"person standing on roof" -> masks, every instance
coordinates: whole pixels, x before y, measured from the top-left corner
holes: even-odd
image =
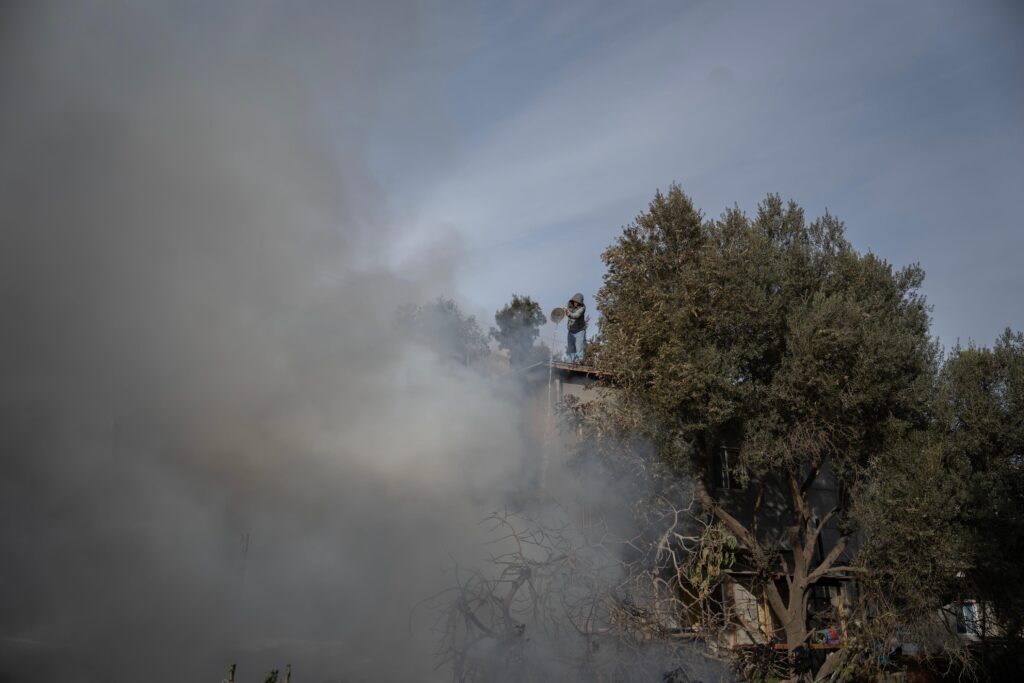
[[[587,321],[583,293],[576,293],[569,301],[565,310],[568,327],[567,349],[566,350],[568,361],[574,363],[582,363],[586,341],[586,331]]]

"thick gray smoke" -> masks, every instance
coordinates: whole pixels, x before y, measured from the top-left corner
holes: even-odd
[[[391,68],[397,44],[415,39],[415,14],[398,3],[372,13],[336,10],[336,4],[246,3],[244,19],[225,5],[192,2],[143,7],[141,3],[106,3],[100,12],[82,4],[6,3],[0,19],[0,322],[0,441],[4,466],[0,484],[0,679],[23,681],[218,681],[231,661],[240,661],[246,680],[291,661],[302,680],[428,680],[432,641],[409,630],[409,608],[451,578],[441,572],[475,543],[476,521],[515,488],[525,460],[515,403],[479,375],[405,340],[394,325],[396,308],[445,287],[451,263],[423,261],[398,274],[381,265],[399,228],[389,223],[385,197],[366,170],[363,143],[376,106],[373,83]]]

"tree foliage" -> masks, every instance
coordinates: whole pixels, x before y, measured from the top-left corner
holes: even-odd
[[[608,270],[598,296],[603,344],[598,363],[614,373],[632,429],[650,439],[663,462],[694,477],[700,502],[726,524],[759,566],[794,577],[785,592],[769,581],[765,587],[768,601],[785,630],[791,648],[805,639],[807,592],[816,581],[837,570],[852,532],[848,495],[838,496],[834,510],[813,510],[807,493],[826,471],[849,493],[860,485],[880,456],[900,446],[909,433],[927,423],[927,397],[935,366],[935,348],[930,339],[928,310],[918,290],[924,274],[916,265],[897,270],[872,254],[860,254],[845,240],[842,222],[828,214],[808,224],[800,207],[773,194],[761,203],[754,218],[733,207],[716,220],[706,220],[677,185],[660,193],[603,255]],[[725,444],[738,449],[735,474],[781,492],[788,501],[781,537],[771,538],[757,532],[762,492],[756,495],[753,509],[739,510],[715,491],[709,478],[713,454]],[[815,543],[829,524],[837,528],[840,538],[825,558],[814,558]]]
[[[843,224],[829,214],[807,225],[800,207],[769,195],[752,219],[733,207],[715,221],[705,220],[677,185],[656,195],[650,206],[603,255],[608,268],[598,299],[604,343],[601,364],[616,371],[626,397],[640,410],[638,424],[656,440],[665,459],[701,474],[707,450],[737,428],[742,432],[742,462],[750,472],[793,471],[828,460],[847,477],[855,475],[907,425],[922,420],[922,405],[934,357],[925,302],[918,292],[924,273],[915,265],[897,271],[873,254],[858,254],[843,237]]]
[[[861,532],[856,564],[864,570],[859,576],[861,600],[853,606],[858,629],[853,630],[847,647],[845,669],[862,674],[879,669],[878,644],[894,638],[917,645],[924,659],[936,662],[939,667],[964,669],[969,663],[962,642],[950,625],[951,606],[964,596],[962,576],[968,565],[966,537],[959,517],[966,502],[966,464],[946,448],[940,431],[933,422],[928,429],[920,430],[873,463],[873,469],[854,506],[853,515]]]
[[[1006,330],[992,348],[955,348],[944,366],[938,391],[939,401],[936,412],[948,457],[957,459],[966,469],[964,499],[958,515],[967,543],[968,589],[976,597],[993,606],[999,621],[1019,650],[1024,633],[1024,587],[1019,580],[1024,561],[1024,334]]]
[[[522,367],[547,358],[549,354],[548,348],[536,343],[539,336],[539,328],[547,321],[539,304],[530,297],[513,294],[510,302],[495,313],[496,327],[490,328],[490,335],[501,348],[508,351],[512,367]]]
[[[608,269],[598,295],[600,344],[587,348],[603,377],[617,389],[613,401],[565,400],[565,418],[582,438],[577,465],[615,481],[617,496],[630,501],[640,533],[624,542],[602,533],[599,548],[621,565],[614,588],[584,572],[580,545],[564,546],[571,536],[541,534],[538,549],[559,548],[540,562],[528,555],[501,559],[504,574],[494,581],[481,575],[461,584],[449,615],[447,654],[464,666],[477,666],[477,642],[514,643],[517,661],[526,662],[525,618],[512,613],[520,594],[532,617],[545,613],[546,627],[568,633],[615,650],[616,658],[600,664],[620,666],[629,643],[668,643],[686,622],[701,634],[724,633],[732,616],[725,601],[710,604],[734,567],[755,578],[744,586],[765,599],[791,653],[809,641],[809,594],[816,583],[836,574],[857,576],[859,598],[848,615],[845,647],[817,673],[838,681],[867,680],[888,665],[889,647],[897,641],[921,646],[920,666],[939,663],[939,672],[968,672],[978,665],[952,625],[959,602],[973,599],[992,607],[998,641],[986,642],[976,672],[999,680],[1019,665],[1024,626],[1024,586],[1018,579],[1024,556],[1024,336],[1007,330],[991,348],[957,347],[943,360],[929,334],[929,311],[919,291],[924,273],[916,264],[897,269],[871,253],[860,253],[845,239],[843,223],[828,214],[808,223],[800,206],[769,194],[752,217],[733,207],[712,221],[675,184],[655,198],[602,255]],[[491,335],[519,366],[529,362],[544,316],[535,301],[517,295],[497,313]],[[771,642],[745,651],[739,670],[747,679],[793,673],[799,658],[780,656]],[[729,473],[742,490],[715,479],[724,446],[729,455]],[[704,513],[690,516],[690,500],[697,500]],[[581,671],[599,664],[588,656]]]
[[[408,335],[415,340],[433,349],[440,355],[466,365],[470,364],[487,353],[488,343],[474,316],[465,314],[453,300],[441,297],[429,304],[421,305],[409,304],[401,307],[398,312],[398,324],[403,333]]]
[[[977,673],[995,679],[1010,677],[1007,667],[1020,669],[1024,623],[1024,587],[1015,579],[1024,563],[1024,335],[1007,330],[992,347],[954,347],[936,377],[928,427],[876,463],[876,473],[854,510],[863,535],[858,562],[868,570],[863,583],[874,623],[880,614],[888,614],[906,639],[947,661],[963,658],[962,642],[950,628],[962,601],[976,601],[985,606],[979,628],[983,637],[982,658],[969,664],[978,668]]]

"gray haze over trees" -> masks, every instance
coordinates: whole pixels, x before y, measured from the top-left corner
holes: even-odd
[[[440,355],[449,357],[465,365],[469,365],[483,357],[488,351],[487,339],[478,326],[474,316],[464,314],[453,300],[441,297],[429,304],[407,304],[400,307],[394,329],[394,334],[398,336],[407,336],[417,342],[433,349]]]
[[[770,194],[751,217],[734,208],[708,220],[675,184],[655,198],[604,254],[608,272],[597,299],[602,315],[596,369],[615,400],[569,398],[562,405],[563,419],[581,436],[573,455],[580,516],[498,514],[490,519],[498,539],[514,539],[518,547],[493,555],[490,571],[468,568],[450,589],[442,651],[457,680],[649,680],[660,675],[692,675],[696,656],[683,633],[702,640],[745,681],[800,675],[801,680],[867,680],[911,664],[942,676],[1012,679],[1019,673],[1023,634],[1019,617],[1019,592],[1007,584],[1020,562],[1024,509],[1021,475],[1024,344],[1021,334],[1007,331],[992,348],[957,348],[944,358],[930,333],[929,307],[919,291],[925,275],[916,264],[898,268],[849,244],[842,221],[829,214],[808,223],[800,206]],[[729,606],[718,597],[732,568],[753,576],[749,591],[770,610],[778,630],[768,633],[794,660],[768,646],[721,650]],[[835,577],[857,582],[849,604],[830,618],[842,623],[843,645],[817,665],[800,663],[814,629],[809,605],[814,587]],[[956,629],[965,603],[978,603],[980,641],[971,644]],[[918,655],[900,661],[893,642],[916,648]],[[719,477],[722,448],[731,452],[725,486]]]
[[[930,336],[928,307],[919,292],[925,273],[916,264],[898,270],[872,254],[859,254],[845,238],[843,223],[829,214],[807,223],[800,206],[770,194],[751,218],[736,208],[708,220],[677,185],[659,193],[603,256],[608,269],[598,299],[602,344],[596,362],[613,376],[620,398],[611,420],[620,448],[602,449],[606,459],[623,458],[619,431],[653,447],[654,462],[694,482],[694,497],[738,541],[739,553],[758,576],[786,576],[784,588],[774,580],[757,584],[792,650],[808,640],[808,600],[813,585],[833,574],[855,574],[866,592],[847,624],[849,643],[827,665],[841,676],[866,678],[879,672],[878,645],[894,634],[920,647],[936,672],[955,670],[997,679],[1019,672],[1024,640],[1013,567],[1023,562],[1024,490],[1022,490],[1024,341],[1008,329],[992,348],[956,348],[944,359]],[[998,634],[969,654],[945,619],[951,605],[979,599],[995,610],[989,633]],[[750,496],[734,497],[713,479],[715,453],[732,449],[729,474]],[[814,510],[809,494],[825,480],[840,493],[833,509]],[[608,423],[595,440],[610,438]],[[818,538],[831,534],[824,553]]]
[[[494,316],[496,327],[491,328],[490,335],[500,348],[508,352],[510,363],[513,367],[522,367],[549,358],[550,350],[542,344],[537,344],[540,327],[548,320],[539,303],[528,296],[513,294],[510,302],[497,311]]]
[[[219,680],[234,660],[245,680],[290,661],[302,682],[426,680],[435,675],[431,634],[409,630],[410,607],[443,584],[451,559],[477,555],[478,519],[502,504],[519,479],[524,448],[514,417],[520,404],[492,382],[396,329],[396,311],[406,302],[419,303],[430,316],[467,321],[451,302],[426,300],[448,287],[452,259],[428,252],[396,273],[380,259],[393,233],[359,143],[365,120],[373,116],[375,75],[390,68],[416,21],[400,3],[352,23],[329,6],[287,17],[276,10],[241,25],[215,4],[5,4],[0,23],[0,205],[2,209],[0,373],[0,544],[4,549],[0,606],[0,671],[14,681]],[[312,88],[363,92],[345,101],[342,119],[313,107]],[[352,68],[355,54],[368,56],[366,69]]]
[[[537,443],[523,436],[524,402],[518,387],[476,370],[489,344],[459,286],[468,251],[482,246],[429,215],[424,228],[386,182],[397,166],[410,169],[405,181],[436,173],[454,134],[441,120],[444,65],[475,48],[458,40],[435,41],[439,14],[405,1],[348,9],[329,3],[39,3],[5,3],[0,14],[0,305],[0,548],[0,674],[17,681],[217,680],[233,660],[247,677],[291,662],[297,682],[444,680],[433,613],[412,608],[453,584],[452,566],[472,566],[490,550],[525,564],[478,521],[498,510],[525,507]],[[893,604],[898,626],[962,595],[993,599],[1019,638],[1021,595],[996,588],[1021,562],[1021,338],[1010,331],[992,348],[958,347],[944,360],[931,345],[918,268],[894,271],[882,259],[853,251],[833,217],[807,225],[799,209],[770,198],[753,219],[733,210],[710,222],[675,188],[609,250],[607,287],[600,296],[603,362],[624,375],[630,413],[598,416],[607,438],[586,443],[580,481],[626,539],[632,507],[658,489],[646,467],[674,485],[672,504],[639,521],[645,542],[692,488],[684,473],[709,438],[738,424],[753,437],[744,451],[749,471],[788,476],[828,458],[862,490],[846,515],[866,539],[859,561],[874,579],[875,604]],[[530,144],[547,144],[558,131],[541,125],[562,93],[607,96],[602,71],[572,89],[553,88],[472,155],[426,205],[443,205],[454,187],[469,219],[487,198],[466,175],[534,209],[551,195],[510,190],[503,177],[546,183],[563,167],[521,163],[519,133],[546,131]],[[543,548],[570,541],[590,564],[547,564],[551,605],[578,607],[617,584],[608,574],[629,564],[649,572],[652,557],[711,546],[724,564],[742,524],[708,525],[707,537],[680,531],[680,545],[622,557],[571,533],[554,505],[538,507],[541,522],[558,528]],[[521,364],[535,348],[538,301],[516,297],[497,317],[494,340]],[[565,280],[564,249],[542,249],[536,272]],[[384,152],[370,143],[396,112],[413,112]],[[642,100],[678,125],[674,96]],[[606,120],[632,119],[638,101],[622,97]],[[644,262],[661,286],[644,288],[629,279]],[[594,198],[592,185],[578,184],[583,194],[560,198],[563,209]],[[643,49],[611,74],[640,74]],[[668,660],[639,658],[637,671],[650,674]],[[575,133],[607,144],[591,120]],[[539,652],[552,655],[556,641],[532,641]],[[527,284],[501,277],[500,292]]]

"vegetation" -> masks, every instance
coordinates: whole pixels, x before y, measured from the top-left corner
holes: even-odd
[[[632,515],[631,535],[617,537],[598,515],[541,520],[507,514],[493,519],[509,552],[492,554],[495,574],[466,570],[441,601],[442,657],[452,664],[456,680],[499,680],[498,670],[513,680],[547,680],[554,669],[563,680],[679,680],[695,633],[716,645],[741,616],[720,596],[723,583],[734,569],[752,578],[745,585],[772,613],[773,628],[758,635],[765,643],[733,652],[740,680],[871,680],[899,666],[930,667],[931,675],[1013,680],[1024,665],[1024,478],[1024,335],[1007,330],[991,348],[957,346],[945,358],[930,335],[929,307],[919,292],[924,273],[916,264],[897,269],[871,253],[858,253],[845,238],[843,223],[829,214],[808,223],[800,207],[771,194],[750,217],[734,207],[708,220],[677,185],[655,199],[602,255],[608,269],[597,298],[600,343],[588,346],[589,358],[616,389],[614,402],[566,400],[564,417],[582,437],[575,462],[583,476],[598,476],[599,509],[612,497]],[[815,587],[837,575],[857,586],[845,608],[844,644],[824,662],[810,663],[806,647],[815,633],[809,606]],[[528,362],[544,315],[530,298],[517,296],[497,314],[492,336],[519,366]],[[917,653],[900,664],[899,653],[913,645]],[[981,605],[969,619],[964,604]]]
[[[551,352],[543,345],[538,345],[539,329],[545,323],[546,318],[539,304],[530,297],[513,294],[511,301],[495,313],[496,327],[491,328],[490,335],[501,348],[509,352],[510,363],[512,367],[523,367],[547,359]]]
[[[852,571],[844,559],[854,527],[849,515],[851,495],[839,496],[832,509],[815,514],[808,494],[826,474],[849,492],[857,491],[878,457],[898,447],[909,432],[925,422],[929,382],[936,361],[926,306],[918,291],[924,273],[914,265],[898,271],[873,255],[857,253],[844,238],[842,224],[829,214],[808,224],[800,207],[770,195],[751,219],[734,207],[715,220],[706,220],[677,185],[660,194],[603,256],[608,268],[598,299],[603,345],[598,363],[615,371],[629,427],[654,444],[661,459],[695,480],[697,498],[739,541],[755,566],[768,574],[782,571],[787,585],[764,581],[764,592],[791,650],[808,642],[807,607],[811,586],[830,574]],[[727,503],[710,480],[721,448],[736,449],[731,475],[756,490],[746,510]],[[774,495],[785,499],[774,528],[757,527]],[[835,528],[839,537],[826,557],[816,557],[817,541],[826,528]]]
[[[504,510],[484,521],[494,533],[489,564],[484,570],[454,567],[455,585],[420,604],[434,608],[439,639],[438,659],[451,668],[454,682],[520,683],[528,681],[664,681],[674,683],[717,679],[726,669],[725,663],[702,652],[692,639],[683,638],[669,625],[682,604],[675,590],[684,567],[699,566],[708,578],[730,561],[730,539],[719,527],[694,524],[689,510],[672,507],[664,498],[647,508],[646,525],[631,539],[618,538],[602,524],[581,526],[564,516],[545,511],[536,516]],[[648,554],[655,554],[664,566],[678,569],[652,576]],[[631,546],[644,551],[623,555],[623,548]]]
[[[855,511],[862,530],[863,543],[858,560],[868,571],[863,578],[875,627],[879,624],[878,614],[887,616],[890,630],[901,630],[906,640],[919,643],[942,660],[991,679],[1012,678],[1019,673],[1024,652],[1024,588],[1016,578],[1024,557],[1024,336],[1007,330],[991,348],[954,348],[935,379],[929,427],[906,441],[899,450],[880,463],[869,490]],[[970,659],[952,625],[964,620],[959,611],[966,602],[983,606],[970,630],[980,638]]]
[[[432,303],[425,305],[407,305],[400,308],[398,312],[399,321],[403,334],[410,334],[413,338],[436,351],[440,355],[467,366],[486,354],[488,347],[487,339],[480,329],[474,316],[464,314],[454,301],[440,296]]]
[[[940,383],[941,399],[939,417],[946,452],[966,469],[964,504],[959,509],[958,521],[963,525],[969,550],[967,576],[972,594],[994,605],[1001,623],[1012,637],[1021,638],[1024,627],[1024,584],[1009,579],[1019,574],[1024,558],[1024,335],[1007,330],[991,349],[973,347],[956,349],[944,367]]]
[[[942,370],[937,393],[940,402],[935,411],[945,457],[957,466],[962,487],[955,510],[957,531],[964,545],[965,567],[958,597],[974,599],[992,608],[992,615],[981,614],[978,628],[982,636],[984,666],[993,667],[992,675],[1005,675],[1007,665],[1019,674],[1024,667],[1024,586],[1019,579],[1024,562],[1024,335],[1006,330],[991,348],[955,348]]]

